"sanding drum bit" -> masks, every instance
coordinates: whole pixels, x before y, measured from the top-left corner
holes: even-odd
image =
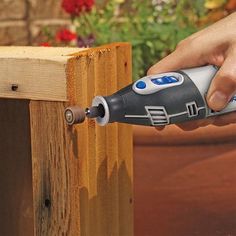
[[[86,117],[88,118],[92,118],[103,117],[105,112],[103,106],[99,105],[98,106],[94,106],[84,109],[79,106],[73,106],[66,108],[65,113],[65,119],[67,123],[68,124],[70,125],[83,123]]]

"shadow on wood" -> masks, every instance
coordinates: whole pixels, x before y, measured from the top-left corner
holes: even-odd
[[[57,125],[64,123],[59,114],[63,111],[64,106],[58,102],[32,102],[30,106],[31,108],[31,122],[32,135],[30,135],[29,101],[20,101],[9,99],[2,99],[0,102],[0,109],[4,112],[4,116],[0,116],[0,126],[1,130],[0,139],[1,162],[0,169],[0,235],[34,235],[34,218],[37,223],[37,235],[53,235],[55,231],[59,235],[65,234],[73,236],[75,235],[70,226],[74,224],[80,220],[79,226],[81,235],[93,235],[93,231],[98,235],[110,235],[114,234],[114,230],[119,235],[131,235],[132,227],[121,224],[132,222],[132,214],[126,214],[127,211],[132,213],[133,204],[132,191],[128,195],[124,189],[132,189],[132,181],[128,172],[125,161],[116,162],[111,170],[108,173],[109,156],[104,156],[104,160],[100,163],[97,172],[93,172],[97,193],[90,198],[89,189],[75,184],[79,179],[76,180],[78,173],[73,165],[79,162],[77,145],[73,149],[74,155],[69,157],[68,153],[69,149],[60,149],[69,141],[63,134],[64,128]],[[71,136],[70,137],[74,144],[78,142],[78,135],[69,128]],[[55,222],[60,222],[60,225],[55,225]],[[130,209],[125,209],[128,205]],[[58,123],[58,119],[62,121]],[[46,121],[48,125],[44,125]]]
[[[81,235],[93,235],[92,232],[96,232],[96,235],[105,235],[101,232],[106,232],[106,235],[128,235],[131,233],[125,230],[130,227],[122,226],[116,232],[116,234],[113,234],[114,230],[111,226],[108,227],[107,220],[108,219],[110,225],[117,224],[115,222],[111,222],[115,219],[111,217],[113,213],[117,198],[110,201],[107,197],[111,195],[114,190],[114,181],[117,177],[117,170],[118,172],[118,177],[123,179],[126,183],[120,183],[121,187],[123,184],[127,185],[127,188],[131,188],[132,184],[131,180],[129,177],[128,171],[125,166],[125,163],[123,162],[118,171],[115,165],[110,176],[107,183],[107,188],[104,189],[104,185],[102,184],[107,178],[105,169],[106,169],[107,162],[105,160],[98,169],[97,180],[97,188],[98,194],[90,199],[89,198],[89,192],[87,188],[80,188],[80,207],[81,205],[80,215],[83,219],[81,222]],[[99,207],[106,208],[101,211],[105,212],[107,213],[97,220],[93,222],[89,222],[84,219],[82,215],[90,214],[94,214],[94,212],[87,212],[88,204],[90,209],[97,209],[97,213],[98,215],[100,210]],[[123,214],[125,209],[121,209],[121,211],[117,213],[119,218],[118,220],[122,222],[127,222],[126,224],[132,220],[128,214]],[[128,196],[121,192],[119,193],[124,196],[118,199],[124,199],[132,208],[133,202],[132,196]],[[87,219],[93,219],[94,216],[90,215]],[[93,228],[88,228],[89,225],[93,225]],[[120,203],[121,207],[123,204],[121,201]],[[85,233],[88,232],[88,234]]]
[[[0,109],[1,113],[0,118],[0,234],[5,236],[10,235],[14,236],[23,235],[33,235],[33,204],[31,156],[29,109],[28,110],[29,101],[19,101],[7,99],[0,99]]]
[[[57,235],[80,236],[133,235],[133,195],[132,128],[124,124],[111,124],[104,127],[99,127],[94,120],[87,120],[82,124],[70,127],[65,123],[64,112],[66,106],[77,105],[84,107],[90,106],[94,95],[101,95],[106,96],[127,85],[131,79],[131,46],[127,43],[116,43],[97,48],[89,49],[66,48],[8,47],[0,48],[0,68],[4,73],[0,74],[2,83],[0,87],[0,97],[11,98],[12,100],[1,99],[0,104],[1,113],[0,120],[0,149],[1,153],[0,174],[0,235],[13,236],[50,236]],[[18,89],[13,92],[11,84],[19,84]]]

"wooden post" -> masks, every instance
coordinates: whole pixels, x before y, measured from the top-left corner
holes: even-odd
[[[96,95],[107,95],[112,93],[131,82],[131,46],[126,43],[119,43],[92,49],[28,47],[0,47],[0,137],[0,235],[25,236],[31,235],[44,236],[58,236],[62,235],[79,236],[133,235],[133,190],[132,131],[130,126],[122,124],[110,124],[105,127],[100,127],[96,125],[94,120],[87,120],[82,124],[70,127],[65,124],[64,117],[65,106],[78,104],[83,107],[91,105],[92,98]]]

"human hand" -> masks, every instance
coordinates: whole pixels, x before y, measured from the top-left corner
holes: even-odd
[[[215,111],[220,111],[226,106],[234,94],[236,94],[236,12],[227,17],[181,41],[177,46],[174,52],[169,55],[151,67],[148,71],[148,75],[176,70],[183,69],[211,64],[221,67],[212,81],[207,96],[207,102],[209,107]],[[236,112],[229,114],[196,121],[192,121],[177,125],[184,130],[190,130],[211,124],[219,126],[226,125],[232,123],[236,123]]]

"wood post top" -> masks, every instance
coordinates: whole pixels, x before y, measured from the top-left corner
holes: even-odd
[[[69,101],[69,89],[71,77],[73,77],[73,60],[80,60],[80,57],[84,56],[89,58],[100,53],[109,53],[112,49],[117,48],[123,45],[127,46],[128,43],[112,43],[114,44],[105,45],[100,47],[94,48],[52,47],[35,47],[9,46],[0,46],[0,98],[8,98],[23,99],[36,100],[59,101]],[[76,81],[74,77],[72,81]]]
[[[40,47],[26,46],[28,47],[22,46],[0,46],[0,60],[5,59],[22,59],[20,60],[29,59],[49,60],[60,61],[65,61],[74,53],[80,53],[78,52],[89,50],[86,48],[64,47]]]

